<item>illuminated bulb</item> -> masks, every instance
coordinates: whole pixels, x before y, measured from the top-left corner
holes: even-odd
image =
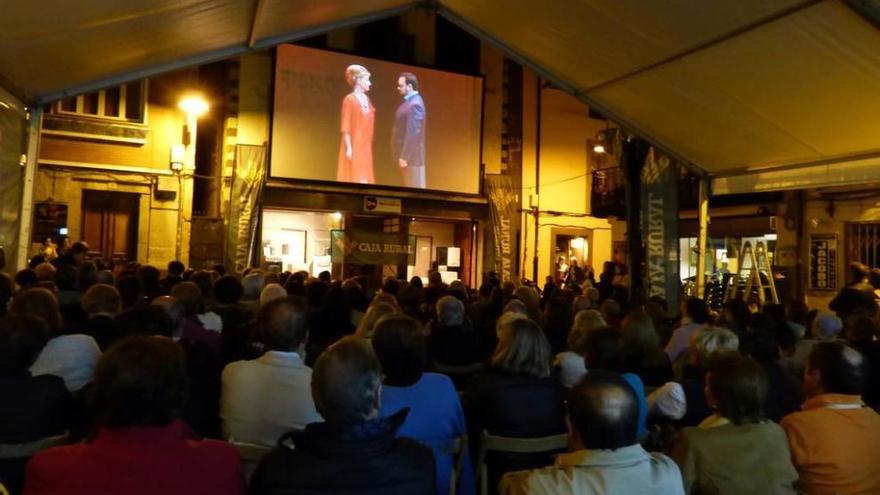
[[[196,95],[189,95],[180,100],[179,104],[179,108],[191,116],[198,117],[205,114],[209,110],[209,105],[203,97]]]
[[[334,220],[338,221],[341,220],[342,216],[342,213],[340,212],[334,212],[332,215],[334,219]]]
[[[596,153],[604,153],[607,151],[606,150],[603,144],[599,143],[598,143],[593,146],[593,151]]]

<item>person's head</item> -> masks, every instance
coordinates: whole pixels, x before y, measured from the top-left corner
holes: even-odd
[[[265,283],[265,278],[263,274],[258,272],[251,272],[243,278],[242,282],[243,292],[242,299],[254,300],[258,299]]]
[[[503,308],[502,314],[513,313],[519,314],[524,316],[528,316],[528,310],[525,304],[521,300],[517,299],[511,299]]]
[[[547,378],[550,374],[550,368],[551,350],[549,342],[540,327],[532,320],[522,317],[514,317],[504,324],[498,336],[498,343],[491,359],[492,365],[515,375],[520,375],[535,378]]]
[[[355,64],[347,67],[345,73],[345,78],[348,85],[353,89],[358,89],[364,92],[369,91],[371,84],[370,77],[371,75],[364,66]]]
[[[151,305],[162,309],[170,320],[173,337],[178,338],[182,335],[186,315],[184,306],[177,298],[170,296],[160,296],[151,300]]]
[[[85,261],[78,266],[78,288],[80,291],[84,291],[97,282],[98,266],[92,261]]]
[[[863,282],[866,278],[870,272],[870,268],[864,264],[860,262],[856,261],[849,264],[850,283],[856,283]]]
[[[177,299],[183,306],[186,317],[193,317],[200,313],[204,312],[204,301],[201,290],[197,285],[189,281],[176,283],[170,290],[170,296]]]
[[[747,336],[745,348],[748,354],[759,363],[769,364],[776,363],[781,357],[776,328],[770,321],[769,318],[754,318],[749,326],[749,332]]]
[[[201,270],[193,273],[189,280],[191,282],[198,286],[202,294],[203,298],[208,299],[212,294],[212,276],[211,272]]]
[[[417,320],[401,314],[392,314],[382,318],[377,322],[371,341],[374,350],[381,364],[385,376],[386,384],[397,386],[408,386],[417,382],[425,369],[427,364],[427,348],[425,335],[420,324]]]
[[[115,285],[120,294],[123,306],[128,308],[134,305],[138,302],[141,292],[141,285],[139,279],[133,275],[121,275],[116,281]]]
[[[693,363],[704,368],[708,366],[714,354],[718,352],[737,352],[739,347],[739,340],[736,334],[725,328],[709,326],[705,326],[692,334],[690,345],[691,358]]]
[[[629,314],[624,320],[621,327],[624,347],[628,351],[641,353],[643,356],[647,356],[660,350],[659,341],[652,318],[646,313],[642,311],[636,311]]]
[[[394,277],[389,276],[384,279],[381,289],[381,292],[391,294],[396,296],[400,289],[400,284],[398,280]]]
[[[328,423],[353,423],[375,418],[378,414],[381,389],[382,367],[370,343],[359,337],[349,336],[341,339],[332,345],[319,356],[314,365],[311,382],[311,392],[317,410]]]
[[[77,279],[78,275],[75,267],[68,264],[61,264],[57,269],[55,275],[55,284],[58,290],[69,291],[77,290]]]
[[[868,281],[872,287],[876,290],[876,289],[880,289],[880,268],[873,268],[868,275]]]
[[[822,394],[835,394],[860,395],[866,383],[867,371],[863,356],[856,350],[841,341],[823,341],[815,344],[812,349],[805,368],[803,378],[804,392],[807,397],[811,397]]]
[[[520,300],[525,304],[526,308],[533,310],[538,308],[540,305],[540,297],[537,291],[533,287],[525,286],[521,286],[516,289],[514,294],[516,298]]]
[[[417,77],[413,73],[407,72],[401,72],[398,78],[397,85],[398,92],[402,96],[406,96],[414,92],[419,90],[419,85]]]
[[[237,278],[231,275],[223,275],[214,284],[214,290],[215,300],[220,304],[236,304],[241,298],[243,293],[243,289],[242,285]]]
[[[878,334],[876,321],[871,315],[861,312],[857,312],[847,317],[846,322],[845,321],[844,338],[851,344],[857,344],[865,342],[869,342]]]
[[[307,338],[308,332],[308,317],[306,309],[303,305],[284,297],[272,300],[261,306],[258,316],[258,324],[262,342],[272,350],[285,352],[298,351]]]
[[[143,265],[138,268],[136,274],[141,284],[142,290],[149,295],[154,295],[158,293],[160,280],[160,273],[158,269],[150,265]]]
[[[689,297],[684,303],[683,307],[685,315],[691,319],[694,323],[702,324],[707,322],[709,319],[709,313],[708,308],[704,300],[696,297]]]
[[[187,400],[188,384],[183,352],[179,345],[166,337],[153,337],[133,336],[122,340],[109,348],[97,364],[91,398],[91,410],[98,425],[108,428],[163,426],[178,417]]]
[[[112,271],[108,269],[102,269],[97,272],[96,277],[96,283],[114,286],[115,278]]]
[[[458,298],[451,296],[443,296],[437,302],[436,307],[437,321],[443,326],[451,327],[460,325],[464,323],[465,315],[465,311],[464,304]]]
[[[67,252],[70,254],[75,264],[79,265],[84,262],[89,249],[88,244],[82,241],[78,241],[72,244]]]
[[[181,261],[175,260],[169,262],[167,266],[167,271],[169,276],[173,276],[180,277],[184,272],[186,268],[184,264]]]
[[[837,315],[828,313],[830,314],[820,314],[814,319],[811,328],[811,336],[817,340],[827,340],[837,338],[843,329],[843,324],[841,320]]]
[[[32,316],[43,320],[46,322],[51,337],[59,335],[62,327],[62,318],[56,296],[50,290],[43,288],[30,288],[22,291],[16,294],[13,298],[9,307],[9,313],[18,316]]]
[[[114,317],[122,311],[122,303],[119,291],[111,285],[101,284],[95,284],[88,289],[82,297],[81,301],[81,305],[84,311],[91,317],[99,314],[103,314]]]
[[[51,263],[47,262],[43,262],[36,266],[34,269],[38,279],[41,282],[50,282],[54,281],[56,273],[56,269]]]
[[[387,315],[393,314],[397,312],[397,308],[393,305],[381,301],[376,303],[370,304],[369,308],[359,323],[356,330],[355,335],[367,339],[372,339],[376,325],[379,320]]]
[[[639,418],[638,401],[632,387],[617,373],[598,370],[589,372],[568,393],[567,416],[573,448],[582,449],[614,450],[636,444]]]
[[[768,389],[767,380],[763,370],[757,362],[736,352],[723,352],[715,354],[711,361],[705,379],[705,390],[707,403],[723,417],[736,425],[761,422],[764,418],[763,404],[766,398]]]
[[[584,351],[584,338],[591,330],[602,327],[607,326],[607,324],[599,311],[594,309],[579,311],[575,316],[573,324],[567,338],[567,345],[569,350],[583,355]]]
[[[621,372],[623,367],[623,352],[621,335],[617,330],[610,326],[606,326],[592,330],[586,334],[584,341],[584,351],[585,363],[588,369]]]
[[[602,315],[604,320],[610,323],[619,323],[622,315],[623,311],[619,302],[609,297],[600,304],[599,310]]]
[[[260,297],[260,305],[262,306],[276,299],[286,298],[288,294],[285,288],[279,284],[275,283],[270,283],[265,286],[261,292]]]
[[[748,325],[751,316],[751,312],[747,303],[740,298],[736,298],[727,302],[724,307],[725,316],[728,322],[735,324],[738,330],[744,330]]]
[[[0,377],[18,377],[27,374],[30,367],[50,338],[48,327],[44,320],[31,316],[20,316],[8,315],[0,318]]]
[[[35,271],[30,268],[26,268],[17,272],[14,277],[15,284],[22,290],[35,287],[39,284],[39,280]]]

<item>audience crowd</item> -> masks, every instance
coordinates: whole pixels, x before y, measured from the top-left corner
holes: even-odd
[[[241,494],[334,493],[400,494],[493,493],[516,494],[880,494],[876,451],[880,445],[880,346],[878,326],[880,275],[854,263],[851,280],[830,305],[831,312],[808,311],[803,304],[755,306],[736,298],[715,315],[700,298],[684,298],[677,309],[659,297],[634,305],[614,266],[606,266],[594,288],[590,277],[549,278],[542,290],[487,274],[476,292],[457,282],[444,284],[438,273],[408,281],[388,278],[375,288],[365,276],[336,281],[327,271],[314,278],[305,272],[193,270],[174,260],[164,269],[132,263],[120,267],[86,259],[87,245],[76,243],[54,260],[40,255],[13,277],[0,273],[0,395],[0,483],[11,493]],[[524,439],[568,438],[566,444],[528,452],[483,449],[486,435]],[[262,451],[259,461],[243,452]]]

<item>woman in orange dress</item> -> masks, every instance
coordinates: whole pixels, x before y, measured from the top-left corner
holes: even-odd
[[[371,87],[370,74],[366,68],[360,65],[350,65],[345,72],[346,81],[352,88],[352,92],[345,96],[342,103],[341,118],[341,136],[337,176],[338,181],[370,184],[374,183],[372,144],[374,130],[375,110],[366,94]]]

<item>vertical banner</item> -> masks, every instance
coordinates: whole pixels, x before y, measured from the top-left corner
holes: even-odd
[[[515,259],[517,255],[515,248],[514,231],[514,223],[519,217],[519,197],[510,176],[502,174],[485,174],[486,195],[489,203],[493,235],[492,240],[492,258],[487,260],[485,266],[487,270],[493,270],[498,274],[502,281],[515,277]]]
[[[643,186],[641,223],[646,250],[647,285],[648,297],[661,296],[667,301],[669,308],[677,308],[681,284],[679,275],[678,230],[679,215],[678,206],[677,166],[666,156],[651,148],[646,158],[641,177]]]
[[[230,204],[227,229],[227,242],[226,265],[233,268],[237,273],[252,265],[254,255],[258,223],[259,201],[266,175],[265,153],[265,147],[261,145],[236,145],[236,156],[230,195]]]
[[[21,211],[24,186],[22,161],[27,149],[28,130],[26,117],[16,105],[0,105],[0,270],[12,274],[18,269],[17,253],[19,246],[19,232],[22,222],[30,222],[31,218],[21,218]],[[0,88],[0,98],[5,98]]]

